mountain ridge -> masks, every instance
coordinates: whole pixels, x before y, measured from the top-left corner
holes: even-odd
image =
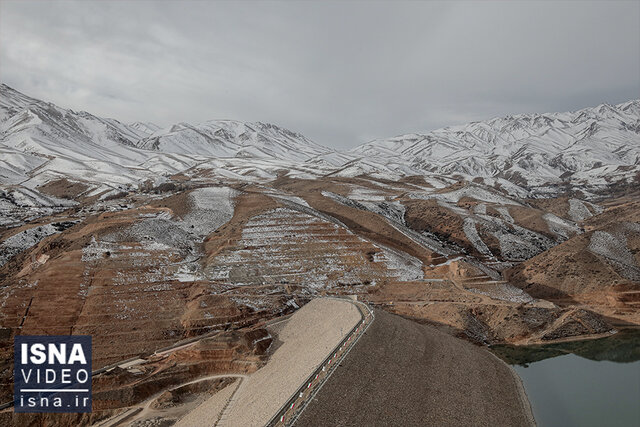
[[[511,180],[515,175],[529,186],[561,183],[574,174],[578,174],[576,181],[583,181],[605,175],[611,175],[612,171],[596,170],[593,175],[588,172],[605,166],[637,168],[640,163],[640,100],[633,100],[613,106],[606,104],[581,109],[574,112],[513,115],[442,128],[426,133],[410,133],[388,138],[376,139],[352,149],[349,153],[368,158],[376,157],[403,161],[416,170],[445,174],[460,174],[469,178],[479,177],[488,178],[504,176]],[[618,178],[622,179],[626,175],[622,172]]]
[[[301,134],[273,124],[260,122],[246,122],[224,119],[226,120],[209,120],[196,125],[182,122],[160,131],[137,142],[137,147],[151,150],[181,154],[208,155],[218,157],[271,157],[283,160],[305,161],[313,157],[321,155],[327,155],[335,151],[314,142]]]
[[[139,169],[153,164],[152,170],[144,173],[145,177],[175,173],[202,163],[225,161],[234,169],[241,162],[240,180],[244,176],[271,179],[279,174],[278,170],[303,168],[305,177],[322,176],[352,177],[363,175],[392,180],[414,175],[429,175],[455,177],[469,181],[476,180],[536,196],[564,191],[566,187],[582,189],[588,192],[605,190],[614,183],[632,183],[640,170],[640,99],[614,105],[602,104],[569,112],[510,115],[438,129],[425,133],[411,133],[373,140],[349,150],[340,151],[319,144],[298,133],[274,124],[233,120],[209,120],[196,125],[182,122],[163,129],[150,122],[124,123],[115,119],[97,117],[85,111],[78,112],[30,97],[2,83],[0,98],[0,148],[16,157],[33,155],[65,159],[69,162],[102,162],[100,168],[122,175],[139,175]],[[20,179],[27,177],[33,161],[22,161],[25,170]],[[92,175],[90,170],[80,174],[83,180]],[[4,167],[15,174],[16,164]],[[56,169],[55,174],[66,174],[66,169]]]

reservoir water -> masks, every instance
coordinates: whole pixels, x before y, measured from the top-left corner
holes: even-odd
[[[640,330],[626,330],[607,338],[576,342],[522,347],[508,346],[495,346],[491,349],[505,361],[512,365],[522,380],[539,427],[600,426],[621,426],[640,427]]]

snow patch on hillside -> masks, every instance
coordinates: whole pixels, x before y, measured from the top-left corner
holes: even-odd
[[[41,226],[33,227],[22,231],[8,238],[1,243],[0,244],[0,267],[7,263],[10,259],[19,253],[24,251],[34,246],[43,239],[60,231],[59,228],[51,224],[47,224]]]
[[[514,223],[514,219],[511,216],[509,212],[507,207],[501,206],[495,208],[505,221],[509,222],[510,223]]]
[[[483,255],[490,257],[493,256],[491,252],[484,242],[482,240],[479,235],[476,227],[476,223],[473,219],[469,218],[464,218],[463,226],[463,230],[468,239],[472,244],[477,251]]]
[[[635,235],[640,233],[640,224],[627,223],[622,225],[615,232],[611,233],[603,231],[594,231],[591,237],[588,250],[595,254],[603,257],[608,261],[615,266],[617,271],[625,278],[636,281],[640,280],[640,270],[634,256],[628,248],[627,239],[627,234],[631,233]]]
[[[577,199],[571,198],[569,201],[569,209],[568,214],[570,218],[574,221],[578,222],[588,218],[592,216],[591,212],[586,205],[582,201]]]
[[[239,194],[237,191],[227,187],[207,187],[194,190],[189,195],[190,205],[190,209],[189,213],[185,215],[181,223],[182,228],[197,235],[202,239],[229,221],[233,217],[234,211],[234,203],[233,199]]]
[[[385,262],[387,267],[396,278],[401,281],[410,281],[419,280],[424,278],[424,273],[422,269],[423,263],[416,258],[407,254],[384,246],[378,245],[382,249],[383,257],[377,256],[373,260],[380,262],[380,261]]]
[[[571,234],[576,234],[581,232],[580,228],[574,223],[559,217],[551,213],[545,213],[543,217],[550,231],[558,236],[563,240],[567,240]]]
[[[489,296],[490,298],[517,303],[529,303],[535,300],[532,297],[521,289],[515,287],[509,284],[496,284],[496,285],[482,289],[470,288],[468,291],[483,295]]]

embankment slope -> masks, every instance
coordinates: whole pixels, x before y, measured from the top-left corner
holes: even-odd
[[[377,309],[375,321],[295,423],[297,427],[321,425],[344,426],[385,426],[389,425],[452,426],[468,425],[481,426],[509,425],[516,426],[533,425],[533,420],[528,403],[517,378],[510,368],[486,350],[446,334],[428,325],[422,325]]]

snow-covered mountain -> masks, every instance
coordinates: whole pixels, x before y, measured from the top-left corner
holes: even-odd
[[[130,127],[144,133],[148,135],[151,135],[161,129],[161,127],[151,122],[143,122],[137,121],[139,122],[134,122],[129,124],[129,128]]]
[[[157,131],[152,135],[139,141],[136,145],[141,148],[163,152],[221,157],[268,158],[301,162],[319,156],[332,155],[333,150],[315,143],[302,135],[272,124],[262,123],[247,123],[231,120],[213,120],[197,125],[191,125],[187,123],[180,123],[172,126],[166,130]]]
[[[251,124],[229,121],[209,122],[196,126],[181,123],[165,130],[150,122],[123,123],[117,120],[98,117],[86,112],[78,112],[27,96],[3,84],[0,88],[0,186],[19,184],[32,190],[47,182],[61,178],[88,184],[91,189],[87,196],[134,187],[147,180],[157,183],[164,182],[168,176],[195,168],[214,170],[222,177],[240,180],[264,180],[273,179],[284,170],[289,170],[291,175],[312,177],[328,173],[329,164],[339,164],[346,159],[342,154],[312,142],[301,135],[276,126],[262,123]]]
[[[424,134],[408,134],[386,139],[378,139],[354,148],[351,153],[365,160],[376,159],[386,164],[393,163],[422,172],[450,175],[458,174],[470,179],[477,177],[488,178],[503,178],[519,185],[538,187],[569,182],[576,185],[605,185],[608,181],[633,177],[640,168],[640,99],[613,106],[606,104],[569,113],[529,114],[511,116],[440,129]]]
[[[92,159],[115,162],[120,165],[136,165],[156,155],[169,153],[177,155],[223,158],[248,158],[289,161],[297,163],[309,161],[313,163],[339,165],[351,159],[334,150],[316,143],[297,133],[272,124],[262,123],[247,123],[229,120],[208,121],[198,125],[180,123],[164,129],[150,122],[137,122],[126,124],[114,119],[105,119],[86,112],[78,112],[30,97],[2,84],[0,88],[0,143],[5,147],[32,154],[57,157],[64,156],[83,161]]]
[[[573,112],[510,116],[441,129],[424,134],[409,134],[369,142],[349,151],[340,152],[318,144],[298,133],[270,124],[225,120],[209,121],[196,125],[182,123],[163,129],[150,122],[125,123],[63,108],[25,95],[5,85],[0,85],[0,184],[21,184],[34,188],[49,180],[61,177],[115,187],[122,185],[133,186],[147,179],[158,182],[173,174],[189,170],[212,170],[224,178],[270,180],[288,169],[290,176],[310,178],[327,175],[349,177],[368,175],[376,178],[393,179],[414,175],[481,181],[518,196],[560,193],[568,189],[607,190],[612,183],[631,183],[640,174],[640,101],[636,100],[613,106],[606,104]]]
[[[3,84],[0,88],[0,184],[9,185],[18,184],[33,191],[42,184],[61,178],[90,185],[87,195],[118,191],[125,187],[136,187],[140,182],[150,179],[155,182],[164,180],[163,174],[175,172],[174,163],[180,163],[180,169],[192,166],[193,162],[177,162],[162,155],[146,152],[135,147],[135,143],[149,134],[142,130],[114,119],[102,118],[83,111],[78,112],[27,96]],[[162,166],[155,169],[144,166],[148,161]]]
[[[0,88],[0,141],[4,146],[28,153],[47,156],[68,156],[76,160],[89,160],[116,161],[130,164],[144,159],[144,155],[135,150],[134,144],[147,134],[114,119],[105,119],[83,111],[79,112],[58,107],[54,104],[31,98],[3,84]]]

